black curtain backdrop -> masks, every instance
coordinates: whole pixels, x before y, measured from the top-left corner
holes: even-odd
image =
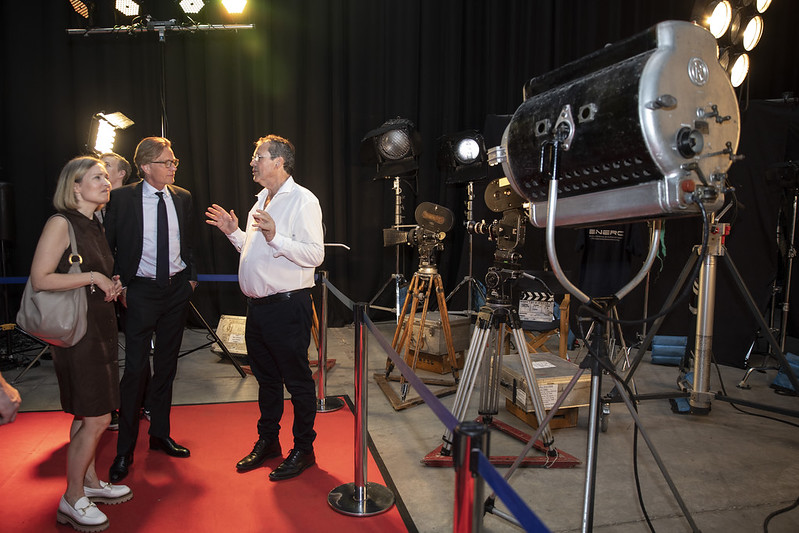
[[[117,151],[132,161],[134,147],[143,136],[162,134],[162,110],[166,111],[166,132],[181,163],[176,182],[192,191],[199,222],[208,204],[217,203],[244,217],[258,188],[252,181],[249,163],[255,139],[270,132],[291,138],[297,149],[296,180],[316,193],[321,202],[328,241],[348,244],[352,249],[328,248],[324,266],[332,282],[354,301],[369,301],[395,269],[395,249],[383,247],[382,229],[394,223],[394,194],[389,180],[374,179],[375,169],[360,163],[360,141],[366,132],[397,116],[413,120],[424,139],[418,174],[402,182],[406,223],[413,223],[413,211],[420,202],[429,201],[449,207],[457,217],[438,265],[448,292],[468,271],[467,235],[463,229],[465,186],[447,185],[436,165],[435,140],[444,134],[484,127],[488,115],[512,114],[521,102],[523,82],[668,19],[688,20],[694,1],[578,0],[459,1],[387,0],[251,0],[240,22],[255,24],[254,30],[184,33],[168,32],[160,43],[156,33],[72,36],[65,31],[82,24],[67,0],[34,0],[1,3],[2,47],[0,181],[12,183],[15,202],[14,239],[6,244],[7,274],[26,277],[40,230],[52,211],[51,198],[57,176],[65,162],[85,149],[91,116],[98,111],[122,111],[136,123],[118,134]],[[776,1],[766,14],[764,39],[753,55],[750,81],[739,90],[743,101],[776,98],[798,87],[799,63],[791,34],[798,10],[795,2]],[[197,231],[198,268],[201,274],[234,274],[239,256],[219,230],[203,224]],[[245,304],[235,283],[202,283],[193,300],[209,323],[216,324],[220,314],[244,315]],[[529,226],[524,268],[539,269],[546,263],[542,231]],[[559,250],[566,269],[577,268],[576,230],[559,230]],[[475,276],[481,280],[494,250],[483,236],[475,236]],[[476,220],[497,218],[483,204],[484,183],[477,184]],[[691,245],[683,249],[670,245],[667,262],[679,271]],[[333,325],[352,320],[348,312],[333,299],[331,312]],[[409,278],[417,267],[412,249],[402,249],[404,274]],[[112,14],[97,12],[99,25],[114,25]],[[195,18],[202,23],[235,22],[219,15],[214,19]],[[452,308],[465,307],[465,293],[452,299]],[[10,300],[16,304],[22,287],[10,286]],[[166,97],[162,107],[160,87],[163,80]]]

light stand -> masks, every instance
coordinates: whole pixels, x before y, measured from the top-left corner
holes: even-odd
[[[463,315],[470,316],[477,314],[473,309],[472,305],[473,299],[473,290],[475,290],[485,299],[486,295],[484,290],[473,276],[473,230],[476,223],[473,218],[474,186],[474,182],[470,180],[467,184],[467,195],[465,215],[466,217],[465,223],[468,235],[468,273],[456,286],[446,298],[447,303],[465,284],[467,287],[467,305]]]
[[[143,22],[127,26],[117,26],[110,28],[66,29],[68,35],[75,35],[86,36],[96,34],[118,33],[130,35],[141,32],[156,32],[159,38],[160,72],[159,86],[161,106],[161,136],[166,138],[168,123],[166,108],[166,61],[165,57],[166,37],[166,32],[187,32],[191,33],[218,30],[228,30],[251,29],[255,26],[251,24],[221,25],[193,24],[182,24],[173,19],[165,21],[154,21],[150,15],[143,16]],[[231,354],[225,345],[191,301],[188,305],[214,340],[222,350],[224,354],[233,364],[242,379],[246,379],[247,375]]]
[[[784,355],[787,332],[790,304],[789,305],[792,279],[792,271],[796,250],[795,245],[797,214],[799,203],[799,185],[797,181],[799,174],[799,163],[791,161],[784,165],[787,169],[791,169],[790,186],[793,194],[790,233],[787,251],[787,261],[785,282],[782,288],[783,300],[781,310],[780,341],[780,350]],[[746,382],[753,371],[779,370],[779,366],[767,366],[764,359],[764,364],[759,367],[751,367],[747,369],[743,378],[737,386],[743,389],[751,388]],[[771,321],[769,332],[774,332],[773,325],[776,301],[776,296],[778,291],[776,279],[772,288]],[[770,346],[766,357],[774,357],[774,349]],[[779,222],[778,224],[778,235],[779,233]]]
[[[395,244],[395,271],[381,287],[375,295],[369,302],[369,308],[382,310],[394,313],[399,321],[401,306],[402,306],[401,291],[402,287],[407,283],[401,269],[401,257],[400,244]],[[393,189],[395,197],[394,224],[391,229],[398,230],[402,229],[403,217],[403,198],[400,177],[393,177]],[[394,307],[391,308],[374,305],[374,303],[392,283],[394,287]]]

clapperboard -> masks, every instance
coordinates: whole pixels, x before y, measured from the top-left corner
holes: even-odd
[[[521,322],[544,322],[548,323],[555,320],[554,311],[555,301],[554,294],[548,292],[526,291],[520,291],[518,312]]]

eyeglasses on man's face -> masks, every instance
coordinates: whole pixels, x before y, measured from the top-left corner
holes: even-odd
[[[175,159],[166,160],[162,161],[152,161],[151,163],[163,164],[166,168],[176,168],[178,167],[180,162],[179,159],[175,158]]]
[[[254,154],[250,162],[257,163],[262,159],[271,159],[271,155]]]

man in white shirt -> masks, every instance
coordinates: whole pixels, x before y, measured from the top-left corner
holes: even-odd
[[[220,229],[240,253],[239,284],[248,301],[245,341],[251,368],[259,384],[259,405],[258,438],[251,453],[237,463],[237,470],[244,472],[258,468],[268,458],[280,456],[279,426],[283,411],[283,384],[290,394],[294,412],[293,433],[293,448],[282,463],[269,476],[272,481],[293,478],[315,463],[313,444],[316,434],[313,428],[316,411],[315,387],[307,357],[312,319],[310,289],[314,284],[314,269],[322,263],[324,255],[321,207],[314,194],[294,181],[295,150],[289,141],[275,134],[258,139],[251,163],[254,181],[263,187],[249,213],[245,231],[238,228],[238,219],[233,210],[227,211],[215,203],[206,210],[207,223]]]

